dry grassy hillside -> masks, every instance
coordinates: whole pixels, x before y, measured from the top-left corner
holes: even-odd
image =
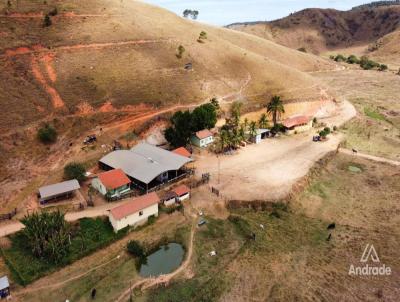
[[[330,64],[313,56],[303,54],[255,37],[186,20],[159,8],[134,1],[101,0],[39,1],[10,1],[11,7],[3,0],[0,5],[0,64],[2,71],[0,78],[0,104],[3,109],[0,114],[0,125],[2,129],[27,124],[55,113],[65,115],[113,111],[117,108],[127,111],[137,110],[134,106],[161,107],[179,103],[185,104],[201,102],[212,96],[223,96],[239,91],[246,95],[281,93],[287,98],[318,98],[319,93],[314,80],[301,71],[331,68]],[[52,26],[43,27],[44,15],[57,7],[57,16],[51,17]],[[175,56],[180,44],[186,49],[180,60]],[[201,31],[207,32],[207,38],[201,44],[197,40]],[[186,71],[183,66],[191,61],[194,71]],[[303,88],[305,93],[290,93],[291,89]]]
[[[348,11],[339,11],[331,9],[307,9],[290,15],[290,16],[271,22],[260,22],[245,24],[236,24],[229,26],[231,28],[253,34],[289,47],[297,49],[302,47],[306,48],[308,52],[319,53],[331,49],[343,48],[361,44],[368,44],[400,28],[400,6],[383,6],[374,8],[361,8]]]
[[[373,57],[379,60],[384,61],[389,61],[396,66],[400,68],[400,31],[396,31],[387,35],[386,35],[380,39],[376,42],[369,46],[369,54]]]

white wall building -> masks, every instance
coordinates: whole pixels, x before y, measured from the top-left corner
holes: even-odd
[[[210,130],[207,129],[196,132],[192,137],[191,140],[194,145],[199,147],[204,148],[213,143],[214,142],[214,138],[213,135]]]
[[[128,226],[136,227],[143,224],[147,222],[149,217],[153,216],[158,217],[158,204],[160,200],[158,196],[155,192],[153,192],[134,199],[129,200],[128,202],[111,210],[109,214],[109,220],[113,227],[115,232],[117,232],[122,229]]]

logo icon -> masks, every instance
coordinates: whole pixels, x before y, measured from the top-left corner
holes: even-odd
[[[364,263],[369,261],[370,257],[372,261],[376,263],[376,262],[380,262],[378,255],[373,245],[374,244],[367,244],[365,248],[361,257],[360,262]]]
[[[349,275],[358,276],[389,276],[392,272],[390,267],[380,263],[380,260],[373,244],[367,244],[365,247],[360,259],[361,266],[351,264],[349,270]]]

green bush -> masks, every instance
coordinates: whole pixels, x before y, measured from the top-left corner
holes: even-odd
[[[185,51],[185,48],[181,45],[180,44],[177,50],[178,53],[176,55],[177,58],[181,59]]]
[[[83,164],[73,162],[68,164],[64,167],[64,179],[69,180],[76,179],[80,182],[85,180],[86,179],[85,172],[86,174],[86,170]]]
[[[324,129],[325,133],[330,134],[331,133],[331,129],[329,127],[325,127]]]
[[[347,61],[346,62],[350,64],[359,64],[360,62],[360,60],[354,55],[350,55],[347,59]]]
[[[37,136],[38,138],[41,142],[46,144],[53,143],[57,140],[57,132],[51,125],[47,124],[46,125],[38,130]]]
[[[335,58],[334,60],[337,62],[344,62],[346,61],[346,57],[342,56],[344,55],[338,54]]]
[[[46,14],[43,21],[43,27],[48,27],[52,25],[52,21],[49,15],[47,14]]]
[[[137,241],[133,240],[130,240],[127,244],[127,251],[132,255],[139,258],[143,258],[145,255],[145,251],[141,244]]]
[[[384,64],[381,64],[379,67],[379,71],[386,71],[388,68],[388,66]]]
[[[302,52],[307,53],[307,51],[305,47],[301,47],[297,49],[298,51]]]

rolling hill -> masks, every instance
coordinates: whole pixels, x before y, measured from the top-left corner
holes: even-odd
[[[2,71],[0,78],[0,105],[3,109],[0,113],[0,128],[8,130],[17,126],[23,126],[51,117],[124,111],[131,112],[141,110],[167,107],[173,104],[188,104],[199,103],[214,96],[224,96],[239,92],[253,100],[276,93],[282,94],[285,99],[311,99],[319,97],[319,90],[314,79],[303,72],[332,68],[329,62],[310,55],[301,53],[251,35],[186,20],[160,8],[135,1],[102,0],[36,1],[10,1],[11,7],[4,0],[0,6],[0,67]],[[43,26],[46,13],[52,12],[57,7],[57,15],[50,17],[51,26]],[[176,57],[180,44],[185,50],[180,59]],[[184,69],[185,63],[192,63],[193,69],[189,71]],[[206,39],[198,40],[201,31],[206,32]]]
[[[352,47],[358,45],[367,45],[388,34],[400,29],[400,5],[383,5],[374,7],[364,6],[354,8],[348,11],[340,11],[332,9],[306,9],[290,15],[290,16],[270,22],[239,23],[228,26],[230,28],[259,36],[266,39],[294,49],[304,48],[308,51],[316,54],[330,50]]]

